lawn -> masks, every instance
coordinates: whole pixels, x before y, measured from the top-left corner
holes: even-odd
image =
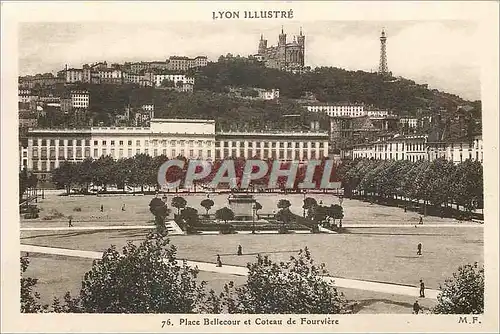
[[[35,290],[40,293],[40,302],[43,304],[51,304],[55,296],[62,300],[67,290],[74,296],[78,295],[81,287],[81,282],[84,275],[91,268],[92,260],[69,257],[56,256],[44,254],[29,254],[30,264],[25,275],[29,277],[36,277],[38,280]],[[397,313],[406,314],[411,313],[411,308],[414,301],[412,297],[349,289],[338,289],[344,294],[347,299],[358,301],[360,309],[357,313],[370,314],[390,313],[393,314]],[[224,284],[232,280],[237,285],[243,284],[247,278],[219,273],[200,272],[198,276],[198,281],[207,281],[209,285],[206,289],[213,289],[217,292],[222,291]],[[419,302],[422,306],[428,309],[434,306],[435,302],[430,300],[420,299]]]
[[[224,263],[236,265],[245,265],[248,261],[252,261],[258,253],[268,255],[276,261],[287,259],[301,248],[308,247],[316,261],[325,263],[329,272],[333,275],[347,278],[360,279],[416,285],[419,279],[423,279],[427,287],[436,288],[462,264],[477,261],[483,263],[483,241],[482,228],[443,227],[420,226],[414,229],[406,227],[396,228],[351,229],[356,233],[346,234],[314,234],[302,235],[298,234],[278,235],[205,235],[175,236],[171,237],[172,243],[178,248],[178,257],[193,260],[214,262],[218,253]],[[122,247],[128,241],[140,242],[148,232],[142,230],[120,231],[45,232],[21,232],[21,243],[34,245],[99,251],[103,251],[112,244]],[[419,257],[416,253],[417,243],[423,243],[423,255]],[[242,245],[244,256],[235,256],[238,245]]]
[[[68,217],[71,216],[74,224],[91,226],[97,223],[103,225],[132,225],[143,224],[153,219],[148,206],[153,196],[137,196],[123,195],[103,197],[92,196],[76,197],[59,196],[51,194],[39,200],[38,205],[41,210],[39,220],[22,220],[22,227],[45,226],[63,226],[67,224]],[[343,204],[345,217],[343,221],[346,224],[366,223],[389,224],[406,224],[417,222],[419,214],[409,211],[405,213],[403,209],[395,207],[388,207],[355,200],[344,199]],[[277,211],[277,204],[280,199],[288,199],[291,203],[291,211],[299,215],[303,215],[303,195],[291,194],[286,195],[280,194],[258,194],[254,197],[264,207],[258,213],[272,213]],[[189,206],[194,207],[200,213],[205,213],[205,209],[199,204],[207,195],[197,194],[188,195],[179,194],[187,200]],[[313,197],[324,205],[339,204],[339,198],[332,195],[312,194],[307,197]],[[211,194],[210,197],[215,203],[210,212],[214,212],[218,209],[228,205],[228,195],[221,195]],[[426,217],[425,222],[450,223],[454,220],[434,217]],[[167,195],[169,205],[174,195]],[[100,212],[100,205],[103,205],[103,212]],[[122,211],[122,205],[125,205],[125,211]],[[82,211],[74,211],[78,208]],[[46,221],[45,217],[51,218]]]

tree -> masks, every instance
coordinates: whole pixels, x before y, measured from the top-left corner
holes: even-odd
[[[75,184],[77,180],[77,175],[78,175],[77,171],[76,164],[71,162],[65,161],[60,164],[61,165],[52,172],[52,180],[57,186],[65,188],[67,194],[70,194],[71,186]]]
[[[453,277],[446,280],[444,284],[444,288],[441,288],[442,292],[438,296],[438,304],[433,310],[434,313],[445,314],[480,314],[484,313],[484,267],[479,267],[476,261],[473,265],[469,264],[459,267],[457,272],[453,273]]]
[[[257,215],[258,218],[258,214],[257,212],[262,209],[262,205],[258,202],[255,202],[254,207],[255,212]]]
[[[34,291],[34,288],[39,280],[29,277],[23,277],[29,265],[29,259],[26,257],[20,257],[21,271],[21,285],[20,289],[21,311],[23,313],[36,313],[41,312],[47,309],[48,305],[41,305],[39,302],[40,296],[38,292]]]
[[[311,197],[308,197],[303,200],[303,205],[304,217],[307,210],[308,216],[311,216],[312,212],[311,210],[318,205],[316,200],[315,199]]]
[[[177,196],[175,197],[173,197],[171,203],[172,207],[173,207],[177,208],[178,212],[178,214],[180,214],[180,210],[187,206],[187,202],[184,198]]]
[[[308,249],[304,250],[300,250],[297,257],[292,256],[288,262],[275,263],[266,256],[258,255],[256,262],[248,264],[249,273],[246,283],[239,287],[235,287],[232,283],[226,285],[221,295],[222,308],[229,313],[260,314],[336,314],[345,312],[346,300],[339,294],[331,281],[324,280],[323,276],[328,274],[323,263],[318,266],[314,262]]]
[[[191,207],[186,207],[182,210],[181,215],[181,217],[185,222],[188,226],[195,226],[199,224],[199,218],[198,211],[195,209]]]
[[[91,270],[85,274],[79,295],[75,298],[64,298],[70,301],[74,312],[85,313],[197,313],[204,307],[203,302],[206,295],[204,290],[206,282],[197,283],[198,269],[187,266],[186,262],[180,263],[175,256],[177,252],[175,246],[171,245],[169,239],[155,233],[151,233],[147,236],[146,240],[137,246],[130,242],[124,247],[121,254],[114,245],[106,250],[100,260],[95,260]],[[57,307],[61,311],[67,311],[69,307]]]
[[[210,199],[207,198],[207,199],[202,200],[200,204],[201,204],[201,206],[205,208],[207,216],[209,212],[209,211],[214,205],[214,201]]]
[[[343,211],[343,207],[337,204],[334,204],[330,206],[329,215],[333,220],[334,224],[336,219],[343,219],[344,216]]]
[[[285,199],[281,199],[278,201],[277,208],[282,209],[288,209],[291,205],[290,201]]]
[[[153,214],[155,218],[155,224],[157,228],[157,232],[161,234],[163,234],[167,231],[165,227],[165,221],[166,217],[170,214],[170,211],[164,201],[157,197],[156,197],[151,200],[151,201],[149,205],[150,211]]]
[[[171,80],[167,79],[164,79],[161,83],[161,87],[175,87],[175,82]]]
[[[216,211],[215,215],[216,219],[222,220],[227,224],[228,221],[230,220],[234,220],[235,216],[233,211],[230,209],[226,207],[224,207]]]

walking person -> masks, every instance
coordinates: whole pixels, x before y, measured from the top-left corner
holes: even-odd
[[[68,227],[73,227],[72,220],[72,219],[70,216],[68,223]]]
[[[238,245],[237,251],[237,255],[240,256],[242,255],[242,246],[240,245]]]
[[[417,246],[417,255],[422,255],[422,245],[420,242]]]
[[[418,302],[419,301],[415,301],[415,303],[413,305],[413,312],[414,314],[418,314],[421,310],[421,308]]]
[[[125,211],[125,204],[123,204],[121,210],[121,211]]]
[[[419,218],[419,224],[423,224],[423,218],[421,215]]]
[[[217,254],[217,267],[222,267],[222,262],[219,254]]]
[[[425,298],[425,286],[423,280],[420,280],[420,296],[421,298]]]
[[[101,204],[100,208],[100,212],[103,212],[103,205]]]

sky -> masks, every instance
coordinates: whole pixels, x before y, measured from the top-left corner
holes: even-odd
[[[380,31],[385,28],[387,39],[387,56],[389,70],[396,76],[401,76],[443,91],[455,94],[470,100],[480,100],[480,75],[478,26],[472,21],[400,21],[378,22],[356,21],[332,21],[300,22],[286,21],[283,27],[289,42],[298,34],[301,26],[306,39],[306,66],[331,66],[354,70],[377,71],[380,54]],[[100,61],[116,62],[133,61],[164,60],[173,55],[197,56],[205,55],[214,62],[222,54],[239,54],[243,56],[256,53],[261,33],[268,41],[268,46],[276,44],[282,24],[275,22],[212,21],[214,22],[130,23],[83,22],[67,23],[24,23],[20,25],[18,38],[20,75],[53,72],[63,69],[66,63],[71,67],[80,67],[85,63]]]

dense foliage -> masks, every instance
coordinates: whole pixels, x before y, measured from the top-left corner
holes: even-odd
[[[169,159],[165,156],[152,157],[145,154],[139,154],[133,157],[114,160],[108,156],[93,160],[89,158],[79,163],[64,161],[52,173],[52,181],[60,188],[65,188],[68,194],[73,188],[88,192],[91,186],[105,190],[110,186],[116,186],[121,189],[128,189],[132,187],[140,187],[142,192],[147,187],[158,189],[158,171],[161,165]],[[169,182],[181,181],[179,188],[183,188],[185,176],[190,162],[184,158],[177,157],[185,161],[184,168],[170,167],[167,172],[165,179]],[[208,187],[223,164],[223,160],[216,160],[211,163],[211,172],[203,179],[194,181],[194,187],[201,186]],[[261,178],[250,182],[250,187],[268,187],[274,159],[267,159],[268,173]],[[233,158],[237,185],[237,187],[241,186],[241,181],[243,177],[246,162],[245,158]],[[319,188],[326,165],[327,159],[323,159],[320,165],[316,168],[311,181]],[[307,165],[301,165],[298,169],[296,178],[293,183],[292,189],[299,190],[298,186],[306,177]],[[281,189],[286,188],[287,177],[280,176],[271,187]],[[281,164],[281,170],[290,168],[290,162],[285,162]],[[330,181],[335,181],[335,168],[332,168]],[[179,209],[183,207],[173,206]]]
[[[152,233],[138,246],[130,242],[124,247],[122,253],[118,252],[116,247],[112,246],[104,252],[102,259],[94,261],[92,269],[85,274],[79,295],[74,298],[67,298],[64,304],[57,303],[60,312],[95,313],[196,313],[200,311],[198,307],[203,304],[206,294],[205,288],[206,282],[197,283],[198,270],[187,266],[186,262],[179,262],[176,257],[176,247],[170,244],[169,240],[156,233]]]
[[[457,272],[454,273],[452,278],[447,279],[441,288],[442,292],[438,296],[438,305],[433,309],[434,313],[445,314],[480,314],[484,313],[484,267],[479,267],[477,263],[473,265],[469,264],[459,267]]]
[[[221,295],[222,302],[219,308],[229,313],[272,314],[336,314],[345,312],[346,301],[334,286],[332,282],[323,279],[327,274],[324,264],[316,265],[308,249],[304,248],[296,257],[292,256],[289,261],[276,263],[265,256],[257,256],[257,262],[247,264],[249,273],[246,283],[236,288],[232,283],[226,285]]]
[[[479,208],[483,208],[483,168],[480,162],[468,160],[456,165],[449,161],[438,159],[430,162],[423,160],[413,162],[406,160],[377,160],[357,159],[344,163],[338,170],[345,194],[349,196],[356,195],[366,198],[379,199],[395,199],[399,198],[411,201],[420,201],[438,207],[443,206],[447,207],[455,204],[463,207],[469,212]]]

